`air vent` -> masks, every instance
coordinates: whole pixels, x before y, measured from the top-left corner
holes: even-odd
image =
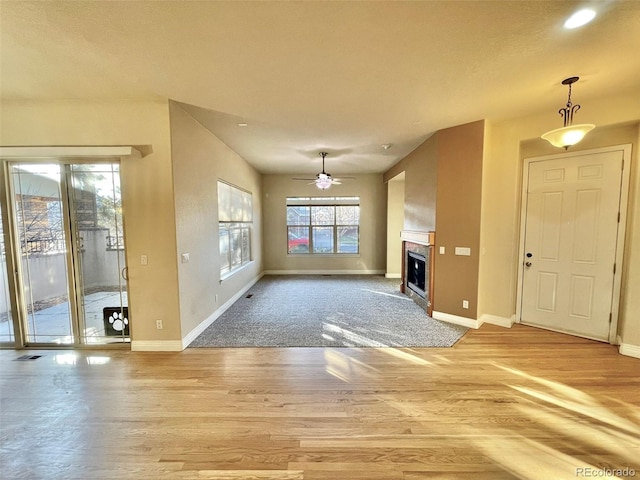
[[[17,361],[22,361],[37,360],[37,359],[42,357],[42,355],[23,355],[14,360]]]
[[[253,296],[253,294],[249,294],[244,298],[252,298]]]

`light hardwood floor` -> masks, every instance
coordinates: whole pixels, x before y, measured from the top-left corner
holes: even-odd
[[[503,479],[573,479],[587,476],[587,468],[631,468],[640,479],[640,360],[619,355],[614,346],[517,325],[510,329],[487,325],[469,333],[452,349],[243,348],[235,349],[189,349],[180,353],[137,353],[117,351],[0,351],[1,447],[0,479],[220,479],[336,480]],[[44,355],[33,361],[12,361],[26,353]]]

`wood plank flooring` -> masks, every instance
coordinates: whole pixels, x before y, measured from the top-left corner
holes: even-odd
[[[614,346],[518,325],[509,330],[485,324],[480,330],[469,332],[455,347],[446,349],[390,349],[290,348],[190,349],[176,354],[114,351],[0,351],[0,479],[178,479],[340,480],[507,479],[573,479],[605,469],[632,469],[619,478],[640,477],[640,360],[619,355]],[[34,361],[13,361],[25,353],[44,355]]]

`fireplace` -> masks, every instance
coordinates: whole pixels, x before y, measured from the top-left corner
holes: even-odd
[[[407,286],[423,298],[426,298],[426,293],[425,289],[426,283],[426,265],[425,263],[426,257],[420,254],[409,250],[407,253],[406,266],[407,264]]]
[[[435,232],[430,232],[401,231],[402,247],[402,277],[401,292],[409,297],[426,311],[428,315],[432,315],[433,305],[433,253]]]

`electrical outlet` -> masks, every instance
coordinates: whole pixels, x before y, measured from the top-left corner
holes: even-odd
[[[215,302],[217,305],[218,301],[218,296],[216,293],[215,298]]]
[[[468,309],[469,307],[469,301],[467,300],[463,300],[462,302],[462,306],[464,309]]]
[[[156,320],[156,327],[158,330],[162,330],[163,328],[163,321],[161,319],[157,319],[159,320]]]
[[[141,265],[148,265],[148,256],[143,254],[142,256],[141,254],[140,261]]]

